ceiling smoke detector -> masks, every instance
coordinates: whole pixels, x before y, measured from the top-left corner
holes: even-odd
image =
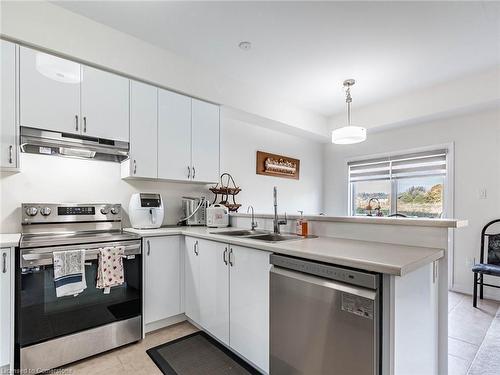
[[[247,41],[243,41],[238,44],[239,48],[245,51],[246,51],[250,50],[252,46],[251,42]]]

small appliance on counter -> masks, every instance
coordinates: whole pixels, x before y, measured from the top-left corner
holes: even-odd
[[[205,197],[182,197],[182,206],[184,218],[179,221],[185,225],[192,226],[206,226],[206,210],[209,203]]]
[[[229,213],[228,208],[223,205],[219,204],[214,204],[206,208],[206,223],[207,227],[227,227],[229,224]]]
[[[154,193],[134,193],[131,198],[129,204],[129,216],[132,227],[136,229],[151,229],[158,228],[162,225],[164,216],[164,205],[160,194]]]

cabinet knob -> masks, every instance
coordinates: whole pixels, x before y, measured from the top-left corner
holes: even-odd
[[[13,145],[9,145],[9,164],[12,164],[13,162]]]
[[[151,255],[150,254],[151,249],[150,242],[149,240],[146,241],[147,245],[147,256]]]
[[[234,249],[230,248],[229,255],[229,264],[231,267],[234,266],[234,261],[233,250]]]
[[[6,273],[7,271],[7,253],[5,252],[3,252],[2,255],[3,264],[2,269],[2,273]]]
[[[76,131],[78,131],[79,127],[78,115],[75,115],[75,119]]]
[[[191,178],[195,179],[196,170],[194,166],[192,167],[193,171],[193,177]]]
[[[198,241],[196,241],[194,245],[194,252],[197,257],[199,254],[198,245]]]
[[[134,158],[133,164],[134,162],[134,167],[133,174],[135,175],[137,171],[137,163],[135,159]]]
[[[83,131],[86,132],[87,128],[87,123],[86,116],[83,117],[84,126]]]
[[[191,176],[191,169],[189,165],[187,168],[188,170],[188,174],[187,178],[189,179]]]
[[[225,249],[223,253],[223,262],[226,264],[224,265],[228,265],[227,254],[228,250],[226,246]]]

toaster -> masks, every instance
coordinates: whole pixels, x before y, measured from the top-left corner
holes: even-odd
[[[223,205],[219,204],[214,204],[206,208],[206,222],[207,227],[227,227],[229,224],[229,213],[228,208]]]

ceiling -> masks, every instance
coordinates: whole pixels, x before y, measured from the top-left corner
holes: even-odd
[[[461,75],[477,72],[500,65],[500,3],[492,2],[238,2],[96,1],[56,1],[57,5],[205,65],[234,79],[270,93],[301,107],[328,116],[344,110],[344,95],[341,84],[345,78],[355,78],[357,82],[352,92],[354,106],[359,106],[452,79]],[[238,48],[239,41],[251,41],[252,49],[245,51]]]

